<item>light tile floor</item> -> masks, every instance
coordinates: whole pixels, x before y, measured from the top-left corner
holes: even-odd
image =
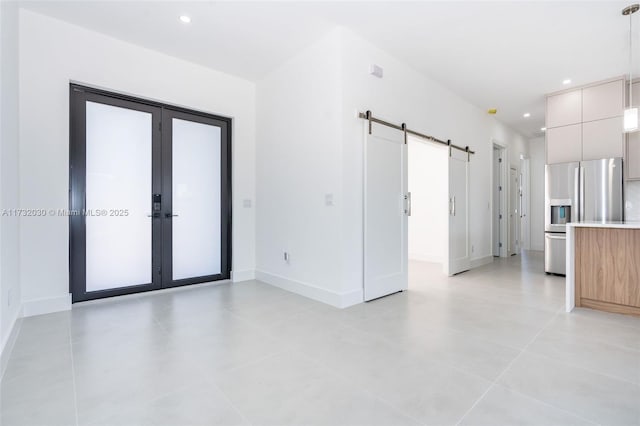
[[[341,311],[258,282],[190,288],[176,292],[149,294],[74,307],[73,311],[24,319],[1,385],[1,425],[277,425],[566,425],[581,424],[640,425],[640,319],[580,309],[570,314],[563,313],[564,279],[542,274],[542,256],[536,252],[503,260],[449,279],[441,275],[439,265],[411,263],[410,291]]]

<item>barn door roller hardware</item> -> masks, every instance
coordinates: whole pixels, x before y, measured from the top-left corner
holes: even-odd
[[[358,114],[359,118],[364,119],[368,121],[368,130],[370,135],[372,132],[372,123],[376,123],[399,130],[404,132],[405,138],[405,144],[407,141],[407,135],[410,134],[427,140],[436,143],[448,146],[451,153],[451,149],[455,149],[464,152],[468,153],[468,160],[470,160],[470,155],[475,153],[475,151],[470,150],[468,146],[462,147],[452,144],[450,140],[444,141],[431,136],[408,129],[405,123],[397,125],[374,117],[371,111],[367,111],[364,113],[361,112]]]

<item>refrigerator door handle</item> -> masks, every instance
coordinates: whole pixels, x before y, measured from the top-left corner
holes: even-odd
[[[584,167],[580,165],[580,181],[579,204],[579,213],[580,221],[584,221],[585,213],[585,202],[584,197],[585,191],[584,184],[585,180],[584,171]]]
[[[574,219],[574,215],[577,221],[580,221],[580,215],[582,211],[580,204],[580,196],[579,194],[581,185],[580,184],[580,166],[577,166],[574,171],[574,191],[572,203],[574,203],[576,211],[570,218],[573,223]]]
[[[553,240],[566,240],[566,235],[563,234],[561,235],[546,234],[546,238]]]

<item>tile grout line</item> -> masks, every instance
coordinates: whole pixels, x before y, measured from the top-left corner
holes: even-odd
[[[582,417],[571,411],[553,405],[547,402],[538,399],[522,392],[497,383],[495,383],[495,386],[504,388],[521,396],[525,398],[536,402],[542,404],[547,407],[560,411],[569,415],[577,419],[587,422],[587,423],[600,426],[601,424],[593,421]]]
[[[561,407],[559,407],[545,401],[540,400],[530,395],[524,393],[515,389],[499,384],[496,378],[495,386],[500,386],[505,388],[522,396],[535,401],[544,405],[563,412],[588,423],[596,425],[600,425],[600,423],[595,422],[591,420],[584,418],[578,414]],[[564,307],[561,307],[556,313],[552,319],[548,322],[538,334],[540,334],[544,331],[549,328],[555,319],[564,311]],[[534,338],[523,350],[523,353],[535,340]],[[545,358],[549,359],[555,362],[560,362],[556,360],[545,356]],[[537,356],[537,353],[531,353]],[[501,373],[500,377],[503,375]]]
[[[609,379],[629,384],[634,386],[640,388],[640,382],[635,382],[619,377],[584,367],[578,365],[570,364],[565,361],[554,358],[548,355],[532,351],[531,350],[530,354],[536,357],[543,358],[555,363],[581,370],[593,374],[608,378]]]
[[[224,399],[246,423],[247,425],[252,426],[253,424],[237,406],[220,386],[208,378],[205,378],[205,380],[209,385],[214,387],[221,395]]]
[[[225,400],[231,407],[243,420],[248,426],[254,425],[233,402],[225,392],[221,389],[217,383],[208,377],[205,376],[203,380],[208,384],[218,390]],[[278,352],[260,358],[259,360],[248,362],[225,371],[226,372],[234,371],[235,369],[244,367],[245,366],[249,366],[255,362],[261,361],[277,355],[282,352],[278,351]],[[154,317],[154,321],[164,334],[169,335],[169,330],[162,324],[160,320]],[[249,323],[231,311],[224,308],[221,309],[244,322]],[[174,392],[169,392],[168,394],[155,398],[152,402],[173,394]],[[199,370],[203,371],[202,364],[196,361]],[[180,389],[183,390],[190,388],[186,386]]]
[[[560,364],[578,369],[614,380],[619,381],[639,387],[640,387],[640,382],[633,382],[622,378],[598,371],[593,370],[589,368],[573,365],[561,360],[554,358],[550,356],[533,351],[530,351],[531,354],[538,357],[544,358],[558,364]],[[596,343],[608,345],[618,349],[623,349],[634,352],[640,352],[640,351],[635,349],[624,346],[613,344],[597,339],[593,341]],[[558,310],[554,316],[554,319],[564,312],[564,306]],[[546,330],[551,324],[547,322],[542,331]],[[577,338],[581,340],[586,341],[579,336]],[[530,344],[528,344],[525,348],[529,348]]]
[[[459,426],[461,423],[468,415],[484,398],[491,390],[494,386],[498,385],[498,382],[503,376],[520,357],[524,354],[526,350],[542,333],[547,327],[551,325],[556,318],[560,313],[562,309],[561,307],[554,315],[536,334],[521,350],[516,356],[505,368],[491,383],[490,385],[485,391],[464,414],[456,424],[456,426]]]
[[[249,419],[236,405],[227,394],[214,379],[207,377],[204,377],[204,381],[218,390],[227,402],[248,425],[254,425]],[[271,358],[281,355],[292,349],[284,349],[276,352],[242,364],[232,368],[228,369],[222,371],[222,374],[228,374],[236,371],[242,368],[249,367]],[[197,362],[199,369],[203,370],[200,362]]]
[[[376,393],[366,388],[363,384],[348,376],[343,376],[333,371],[331,367],[323,362],[322,358],[316,358],[299,349],[294,349],[294,351],[305,357],[309,360],[327,370],[335,377],[346,383],[353,381],[358,389],[376,400],[381,402],[400,414],[414,421],[419,424],[424,425],[424,423],[405,412],[394,404],[386,400]],[[441,361],[430,361],[432,364],[441,366],[482,380],[492,384],[491,380],[479,375],[460,368],[451,364]],[[393,342],[383,337],[378,336],[372,333],[347,325],[338,325],[353,332],[357,332],[380,341],[385,344],[393,346]]]
[[[594,425],[600,425],[600,423],[585,418],[574,412],[539,399],[517,390],[501,384],[497,382],[517,359],[524,354],[527,349],[536,339],[541,333],[548,329],[557,316],[559,316],[564,310],[564,308],[560,308],[553,317],[522,350],[522,352],[518,355],[492,383],[490,387],[459,421],[457,425],[464,420],[464,419],[492,388],[497,386],[502,387],[510,391],[518,394],[524,397],[542,404],[546,406],[562,412],[581,420]],[[538,354],[534,352],[530,352],[530,354],[548,359],[554,362],[564,364],[561,362],[550,357]],[[604,375],[602,374],[582,368],[581,369],[594,374]]]
[[[598,338],[593,339],[593,343],[594,342],[605,345],[614,347],[615,348],[628,350],[636,352],[640,352],[640,347],[633,347],[618,343],[614,343]],[[634,334],[640,332],[640,328],[635,327],[622,324],[617,324],[612,321],[606,321],[606,326],[618,329],[622,328],[628,330],[633,330]],[[587,323],[592,322],[600,322],[598,321],[594,321],[590,318],[586,318]],[[581,340],[586,341],[587,340],[583,337],[577,334],[577,338]],[[571,334],[571,332],[567,331],[561,331],[562,333]],[[585,318],[582,318],[584,322]]]
[[[301,350],[294,349],[291,351],[305,358],[312,363],[318,366],[327,372],[332,376],[348,386],[352,386],[352,387],[387,406],[398,414],[411,420],[423,426],[425,423],[417,419],[402,410],[394,404],[381,397],[375,393],[369,390],[356,380],[347,376],[343,376],[335,371],[329,366],[325,364],[319,359],[314,358]]]

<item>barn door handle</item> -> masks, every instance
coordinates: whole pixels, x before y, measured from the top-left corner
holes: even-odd
[[[404,212],[407,216],[411,216],[412,212],[412,205],[411,198],[411,194],[409,191],[408,193],[404,195],[405,205]]]

